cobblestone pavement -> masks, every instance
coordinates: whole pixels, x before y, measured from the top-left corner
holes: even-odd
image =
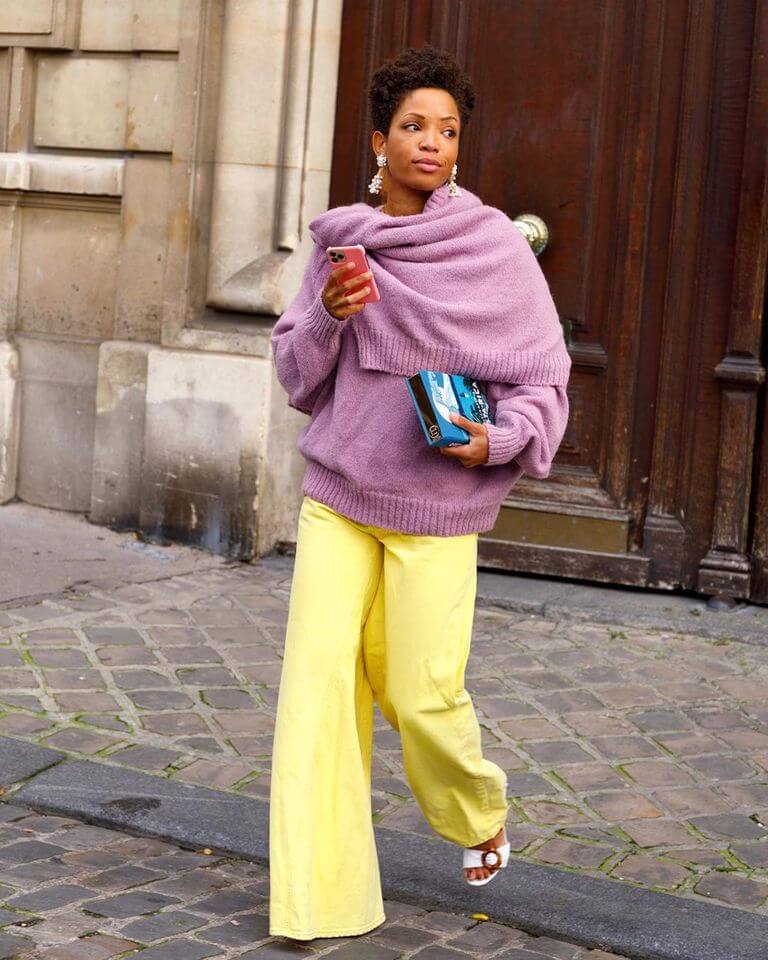
[[[507,770],[511,804],[508,832],[515,852],[522,859],[766,914],[768,908],[768,647],[680,634],[564,620],[560,622],[479,606],[466,682],[481,722],[486,755]],[[136,768],[167,777],[268,799],[272,732],[293,559],[274,555],[255,563],[111,589],[94,587],[87,595],[67,594],[26,607],[0,609],[0,732],[54,747],[73,755]],[[433,836],[405,782],[398,736],[376,712],[374,787],[375,821],[403,831]]]
[[[521,960],[610,960],[614,955],[528,934],[501,924],[385,900],[386,922],[366,936],[298,941],[268,935],[268,870],[264,865],[182,849],[162,841],[134,837],[67,818],[43,815],[11,803],[0,803],[0,959],[31,960],[106,960],[137,955],[144,960],[202,960],[209,957],[225,960],[276,960],[289,957],[320,956],[343,960],[395,960],[412,957],[421,960],[458,960],[476,957]]]

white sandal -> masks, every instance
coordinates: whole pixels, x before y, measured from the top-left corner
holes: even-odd
[[[495,848],[482,849],[464,848],[463,853],[463,868],[476,868],[483,867],[492,871],[487,877],[480,879],[470,879],[464,872],[464,878],[469,885],[485,885],[497,875],[501,868],[506,867],[509,859],[511,847],[511,842],[507,839],[505,843]],[[486,860],[489,855],[493,858],[491,863]],[[503,834],[506,838],[506,828]]]

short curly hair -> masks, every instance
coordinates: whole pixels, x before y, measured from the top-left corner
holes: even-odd
[[[420,87],[437,87],[445,90],[452,95],[459,108],[462,129],[467,124],[475,104],[475,88],[470,78],[451,55],[426,43],[419,51],[413,47],[406,48],[394,59],[386,60],[373,74],[368,94],[373,128],[387,135],[389,131],[393,115],[409,92]]]

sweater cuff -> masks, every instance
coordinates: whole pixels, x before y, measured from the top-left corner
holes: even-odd
[[[318,294],[308,310],[307,315],[307,326],[316,340],[324,345],[328,344],[335,334],[340,333],[349,317],[339,320],[327,311],[322,300],[322,292]]]
[[[489,449],[488,457],[483,465],[495,465],[509,462],[518,454],[524,445],[521,441],[523,437],[519,425],[516,421],[512,426],[503,428],[491,423],[486,423]]]

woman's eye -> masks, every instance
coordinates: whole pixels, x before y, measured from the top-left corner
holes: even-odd
[[[418,127],[418,124],[415,122],[411,122],[409,123],[404,125],[404,128],[412,127]],[[449,131],[455,136],[456,136],[456,131],[452,128],[444,128]]]

